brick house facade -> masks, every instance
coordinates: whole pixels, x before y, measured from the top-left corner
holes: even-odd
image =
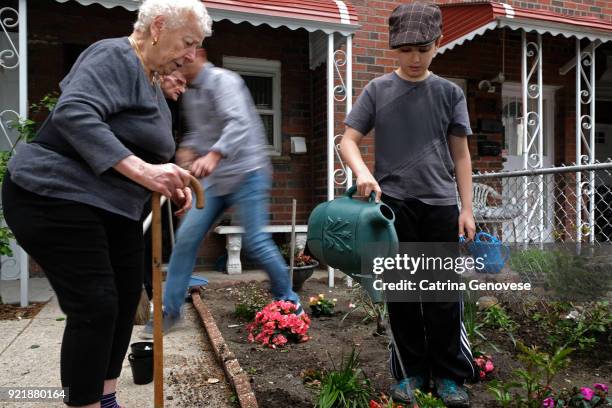
[[[281,110],[280,142],[277,154],[273,155],[274,175],[270,213],[273,225],[290,223],[292,197],[298,199],[297,222],[304,225],[312,208],[327,197],[326,68],[324,63],[311,70],[309,64],[309,33],[303,29],[294,30],[284,27],[273,28],[267,25],[237,24],[225,20],[214,23],[212,37],[205,42],[209,58],[215,65],[224,66],[224,56],[280,61],[280,90]],[[492,156],[479,155],[478,141],[497,142],[504,148],[504,130],[486,130],[482,121],[499,124],[504,106],[504,86],[520,83],[520,33],[507,29],[495,29],[451,49],[436,57],[430,69],[438,75],[458,80],[464,85],[471,121],[475,134],[469,141],[475,171],[492,171],[504,169],[504,154]],[[61,4],[51,0],[28,2],[29,24],[29,97],[31,102],[56,89],[59,81],[83,48],[99,39],[129,34],[135,14],[120,7],[108,9],[98,5],[83,6],[73,1]],[[575,57],[575,39],[543,34],[544,84],[553,90],[554,149],[548,153],[552,164],[572,163],[575,157],[575,79],[573,74],[561,75],[558,68]],[[365,85],[374,78],[390,71],[396,66],[394,52],[388,49],[387,17],[400,1],[352,0],[361,28],[355,32],[353,43],[353,95],[355,100]],[[612,0],[585,0],[579,1],[539,0],[534,2],[508,1],[512,6],[533,9],[543,9],[570,16],[591,16],[612,23]],[[209,269],[223,251],[224,240],[212,232],[203,243],[199,264]],[[612,124],[612,101],[597,102],[597,123]],[[503,68],[506,84],[497,84],[493,92],[479,89],[480,81],[495,77]],[[307,154],[291,154],[290,137],[305,137],[307,146]],[[612,46],[608,43],[599,47],[598,76],[607,68],[605,55],[612,55]],[[367,163],[373,165],[374,137],[370,135],[365,138],[362,149]],[[336,134],[341,133],[344,103],[336,103]],[[440,4],[455,3],[459,1],[436,1]]]

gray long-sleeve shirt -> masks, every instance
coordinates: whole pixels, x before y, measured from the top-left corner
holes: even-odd
[[[103,40],[92,45],[81,54],[69,73],[60,84],[62,93],[55,108],[33,142],[20,144],[9,164],[11,179],[22,188],[44,196],[66,199],[84,203],[136,220],[141,218],[144,203],[150,195],[148,190],[118,173],[111,167],[133,153],[149,162],[167,162],[173,155],[175,146],[171,130],[171,117],[169,109],[159,86],[151,85],[127,37]]]
[[[206,63],[203,68],[182,97],[182,106],[185,116],[187,129],[180,144],[181,148],[191,148],[200,155],[204,155],[211,151],[218,151],[223,157],[211,175],[203,179],[204,187],[214,195],[219,196],[234,192],[246,174],[257,169],[264,169],[271,171],[270,160],[267,153],[267,143],[261,119],[255,108],[251,95],[242,78],[237,74],[226,69],[216,67],[211,63]]]

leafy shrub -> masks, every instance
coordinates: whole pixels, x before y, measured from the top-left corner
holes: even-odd
[[[323,379],[315,408],[363,408],[368,407],[370,396],[373,390],[369,380],[360,368],[358,352],[353,348],[350,354],[345,360],[343,355],[341,368],[337,369],[332,359],[333,370],[327,373]]]

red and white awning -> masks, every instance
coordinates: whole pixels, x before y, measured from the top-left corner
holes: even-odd
[[[284,26],[293,30],[303,28],[310,32],[321,31],[328,34],[336,32],[346,36],[352,34],[359,28],[357,14],[353,6],[347,0],[203,0],[213,20],[218,21],[226,19],[236,23],[247,22],[256,26],[266,24],[274,28]],[[99,4],[107,8],[122,7],[132,11],[137,10],[141,2],[140,0],[75,0],[82,5]],[[64,3],[70,0],[55,0]]]
[[[505,27],[515,30],[521,29],[527,32],[536,32],[542,34],[561,35],[567,38],[587,38],[592,41],[599,40],[603,42],[612,41],[612,23],[592,17],[568,16],[541,9],[530,9],[514,7],[505,3],[486,1],[485,2],[457,3],[440,5],[443,17],[443,36],[440,53],[444,52],[473,39],[489,30]]]

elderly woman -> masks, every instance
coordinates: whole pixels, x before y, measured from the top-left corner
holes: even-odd
[[[116,408],[115,388],[130,339],[142,282],[143,245],[142,226],[139,221],[150,191],[157,191],[178,203],[182,214],[191,206],[191,193],[186,187],[190,173],[172,164],[165,164],[173,155],[175,147],[171,131],[170,114],[157,77],[168,74],[194,59],[197,46],[211,33],[211,20],[200,0],[145,0],[141,6],[131,36],[97,42],[84,51],[60,85],[62,93],[56,106],[32,143],[22,144],[9,164],[9,175],[3,185],[3,203],[6,220],[21,245],[43,268],[67,317],[61,352],[61,377],[63,386],[69,389],[65,403],[70,406]]]

